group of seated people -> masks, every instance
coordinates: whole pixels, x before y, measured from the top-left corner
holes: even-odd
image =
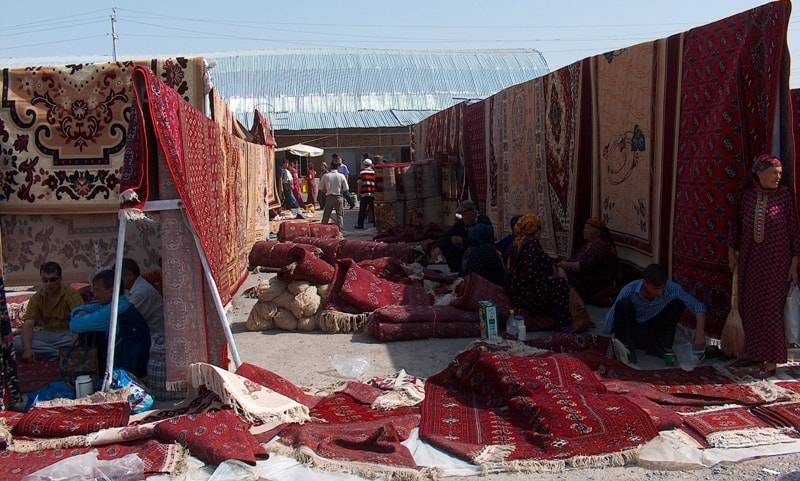
[[[514,216],[510,221],[512,233],[495,243],[495,232],[490,219],[479,212],[473,200],[464,200],[457,209],[457,221],[437,242],[432,253],[433,258],[443,256],[451,272],[458,272],[462,277],[474,272],[498,285],[507,287],[511,296],[520,300],[522,308],[528,302],[540,308],[545,307],[526,294],[533,292],[567,292],[568,286],[576,289],[581,298],[589,300],[599,293],[615,286],[618,275],[618,261],[615,244],[602,219],[596,217],[587,220],[583,230],[584,244],[577,253],[566,259],[554,259],[545,253],[538,241],[540,233],[541,219],[535,214]]]
[[[678,321],[687,309],[695,315],[697,322],[694,344],[696,349],[704,345],[705,306],[677,284],[667,279],[665,269],[657,264],[646,266],[642,278],[621,287],[617,285],[619,265],[615,244],[603,220],[595,217],[587,220],[583,229],[584,245],[572,256],[565,259],[554,259],[545,252],[540,242],[542,221],[537,214],[517,215],[510,220],[512,234],[495,243],[493,227],[489,218],[480,213],[472,200],[464,200],[457,209],[457,221],[437,242],[432,252],[433,259],[443,257],[451,270],[463,276],[475,273],[504,288],[513,307],[534,314],[539,313],[551,316],[558,328],[575,332],[588,328],[589,323],[576,328],[576,315],[583,307],[583,300],[611,308],[608,312],[604,332],[620,339],[630,350],[629,360],[636,363],[636,349],[645,348],[651,354],[659,356],[671,348]]]
[[[25,312],[21,333],[14,337],[14,345],[23,362],[32,362],[37,356],[56,357],[60,348],[68,348],[77,343],[88,342],[97,348],[99,365],[101,369],[105,366],[112,307],[114,280],[114,270],[102,270],[93,277],[91,287],[93,299],[87,304],[77,290],[62,282],[62,267],[57,263],[49,260],[40,267],[42,287],[30,298]],[[124,258],[122,262],[121,275],[122,292],[118,300],[116,337],[113,368],[123,369],[140,378],[148,378],[148,385],[162,378],[154,369],[163,363],[164,351],[164,317],[162,296],[155,287],[142,277],[139,266],[133,259]]]

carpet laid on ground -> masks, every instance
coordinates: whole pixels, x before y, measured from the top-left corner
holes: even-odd
[[[400,481],[437,479],[458,460],[477,469],[528,472],[560,472],[567,468],[617,466],[635,462],[644,446],[650,446],[662,433],[679,433],[697,449],[713,450],[722,447],[791,449],[799,440],[800,399],[795,382],[735,381],[710,365],[686,371],[675,367],[643,372],[616,360],[623,353],[612,339],[587,333],[559,334],[525,342],[499,339],[476,341],[454,358],[446,369],[424,381],[403,372],[362,382],[350,381],[324,395],[310,393],[265,368],[245,363],[234,373],[203,363],[191,365],[192,394],[176,408],[145,413],[126,420],[125,392],[113,391],[74,401],[44,402],[27,414],[0,411],[0,480],[17,479],[66,457],[98,449],[101,459],[116,459],[135,451],[145,460],[146,475],[185,473],[188,453],[211,465],[231,458],[261,467],[267,453],[289,457],[310,468],[344,475]],[[437,448],[438,461],[419,461],[418,452]]]

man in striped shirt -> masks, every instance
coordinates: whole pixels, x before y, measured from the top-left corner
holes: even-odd
[[[642,279],[630,283],[623,287],[606,315],[604,334],[614,334],[630,351],[629,362],[637,363],[636,348],[645,348],[648,354],[661,357],[667,352],[671,352],[677,325],[685,310],[691,311],[696,319],[696,328],[693,345],[695,349],[703,349],[706,343],[704,330],[707,310],[704,305],[675,282],[668,280],[665,269],[657,264],[650,264],[645,268]]]
[[[372,160],[365,157],[362,161],[362,169],[358,175],[357,180],[357,190],[360,200],[360,204],[357,223],[354,229],[364,229],[364,224],[365,218],[369,209],[374,209],[375,177],[375,173]]]

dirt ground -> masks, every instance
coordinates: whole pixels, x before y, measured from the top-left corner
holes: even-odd
[[[307,332],[292,332],[276,330],[253,332],[246,331],[246,320],[256,300],[244,296],[243,292],[270,274],[259,273],[250,275],[230,305],[228,315],[241,361],[264,367],[284,377],[300,387],[324,389],[346,380],[335,369],[330,359],[330,355],[365,356],[369,361],[369,367],[360,380],[392,374],[402,369],[411,375],[426,378],[444,369],[457,354],[466,348],[473,339],[434,339],[381,343],[360,334],[330,334],[317,331]],[[468,481],[489,479],[498,481],[545,480],[594,480],[598,481],[673,480],[705,481],[710,480],[765,480],[800,481],[800,454],[773,456],[730,464],[719,464],[709,468],[675,471],[650,469],[637,465],[615,468],[570,470],[560,474],[536,474],[503,473],[459,478]],[[373,227],[364,231],[347,231],[347,238],[369,240],[377,233]],[[345,230],[354,226],[357,210],[345,209]],[[596,325],[602,327],[604,310],[594,308],[589,310]],[[659,367],[660,361],[641,355],[640,366],[647,368]],[[544,336],[551,333],[537,333]]]

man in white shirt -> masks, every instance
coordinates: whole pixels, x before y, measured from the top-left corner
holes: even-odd
[[[345,176],[338,171],[340,165],[338,159],[334,159],[331,164],[331,169],[320,180],[320,190],[326,195],[325,205],[321,222],[328,225],[332,210],[336,209],[337,222],[340,232],[344,232],[344,210],[343,197],[349,193],[349,187],[348,182]]]
[[[152,284],[142,277],[139,266],[133,259],[123,257],[121,273],[121,279],[125,296],[132,303],[145,319],[149,327],[151,340],[149,358],[147,366],[147,385],[151,392],[156,398],[161,400],[170,398],[166,391],[166,362],[165,333],[163,300],[162,296]]]
[[[332,154],[332,162],[339,162],[339,167],[337,170],[344,176],[349,184],[349,179],[350,173],[349,169],[344,160],[339,157],[338,154]],[[355,201],[352,195],[348,192],[347,194],[343,195],[343,199],[348,203],[349,209],[353,209],[355,205]]]
[[[283,204],[284,209],[290,210],[294,208],[300,208],[299,200],[295,198],[293,191],[293,184],[294,178],[288,164],[288,160],[283,159],[280,166],[281,186],[281,193],[283,196]]]

